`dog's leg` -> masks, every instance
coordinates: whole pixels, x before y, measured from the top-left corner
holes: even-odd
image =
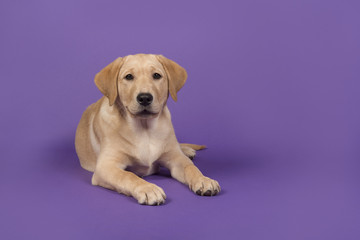
[[[181,142],[180,147],[182,151],[186,156],[192,160],[194,159],[197,150],[205,149],[207,147],[204,145],[198,145],[192,144],[182,143]]]
[[[162,161],[162,164],[170,170],[172,177],[185,184],[188,185],[191,190],[197,194],[203,196],[211,196],[215,195],[220,192],[221,189],[219,184],[217,181],[204,176],[200,171],[193,163],[190,159],[185,156],[181,151],[177,150],[169,153],[163,158],[167,160]]]
[[[159,205],[165,202],[166,196],[162,188],[155,185],[144,180],[133,173],[125,170],[126,165],[119,161],[122,157],[127,158],[124,156],[120,156],[114,157],[114,155],[108,154],[100,154],[97,163],[92,179],[92,184],[104,187],[124,194],[128,196],[133,196],[140,204],[153,205]]]

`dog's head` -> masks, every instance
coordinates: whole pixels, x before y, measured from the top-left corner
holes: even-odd
[[[108,98],[111,107],[118,98],[124,108],[129,112],[132,117],[149,118],[156,116],[160,113],[166,102],[169,95],[177,102],[177,93],[185,83],[187,76],[186,70],[173,61],[168,59],[161,55],[141,54],[131,55],[122,58],[118,58],[103,69],[95,76],[95,84],[104,95]]]

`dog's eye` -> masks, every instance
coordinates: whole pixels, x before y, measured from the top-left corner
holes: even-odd
[[[131,74],[127,74],[125,77],[126,80],[133,80],[134,78],[135,77]]]
[[[153,76],[154,79],[160,79],[162,76],[158,73],[154,73]]]

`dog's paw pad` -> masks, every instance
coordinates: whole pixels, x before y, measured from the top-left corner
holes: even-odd
[[[212,194],[213,193],[209,190],[208,190],[202,195],[207,196],[211,196]],[[215,192],[215,191],[214,190],[214,192]]]

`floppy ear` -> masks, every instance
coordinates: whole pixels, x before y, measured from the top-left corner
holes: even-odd
[[[177,92],[182,88],[186,81],[187,77],[187,73],[185,69],[173,61],[161,55],[157,55],[158,60],[163,66],[165,70],[167,75],[168,81],[169,92],[174,101],[177,101]]]
[[[118,95],[117,84],[118,77],[121,66],[123,62],[123,58],[119,57],[100,71],[100,72],[96,74],[95,79],[95,83],[98,88],[109,100],[109,103],[111,107],[114,103]]]

